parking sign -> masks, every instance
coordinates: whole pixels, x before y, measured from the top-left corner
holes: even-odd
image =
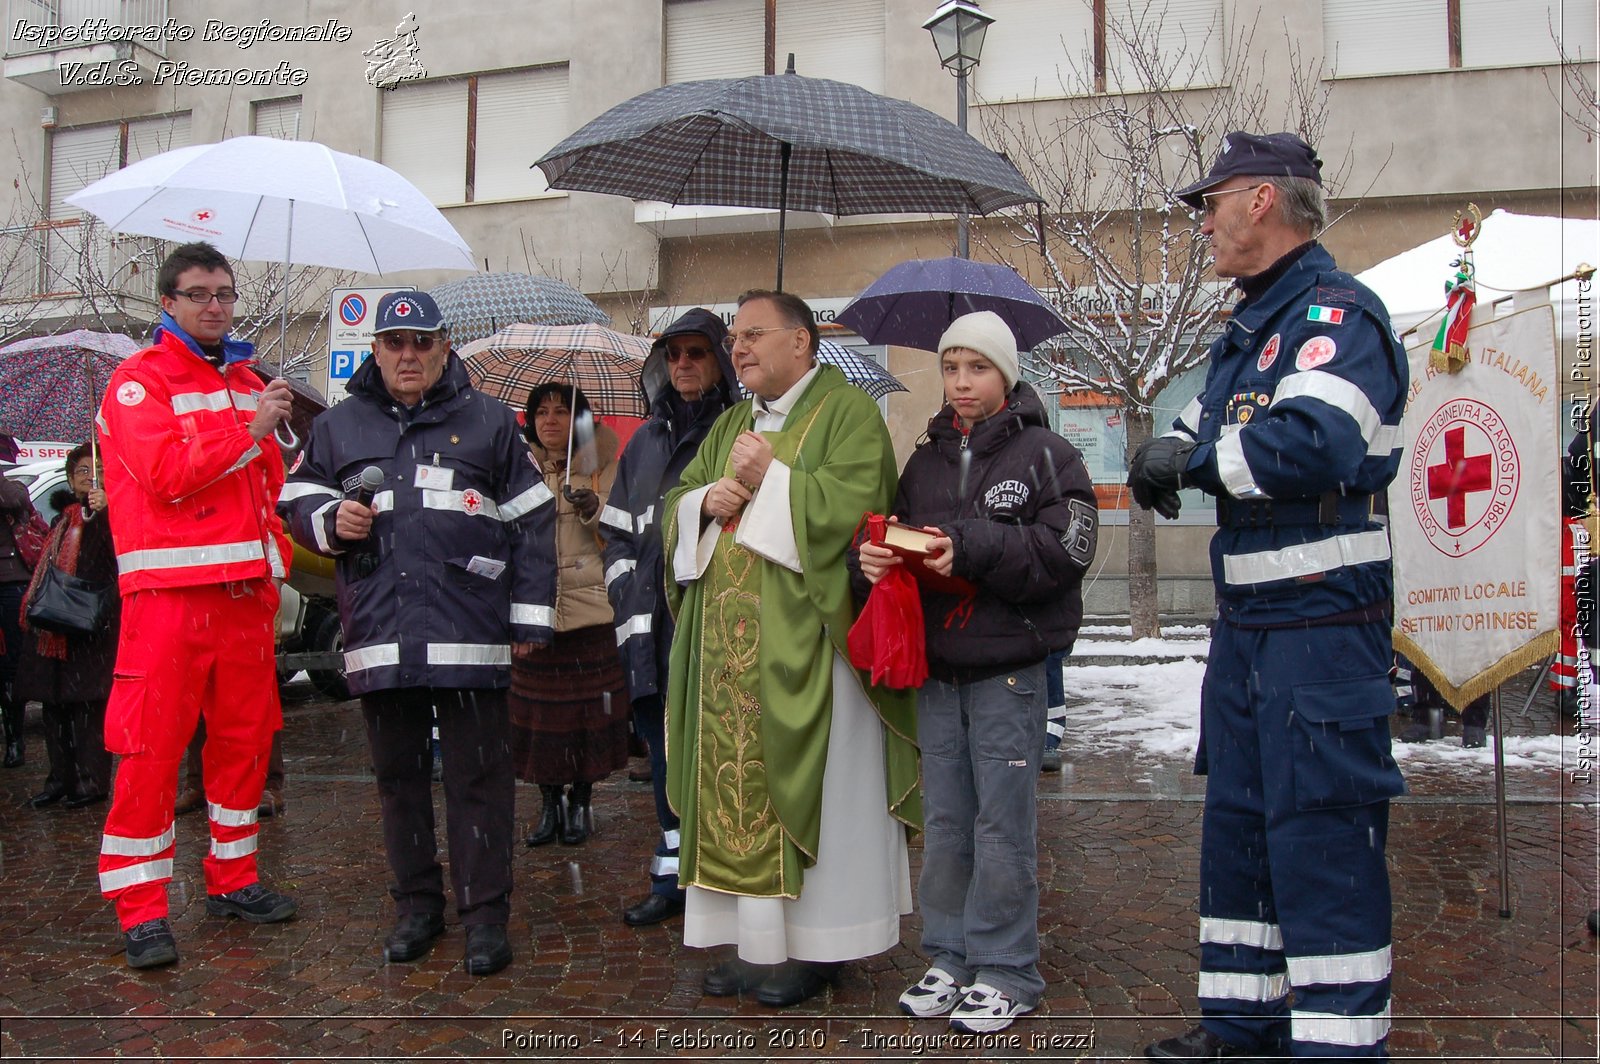
[[[389,292],[414,290],[414,286],[379,287],[334,289],[330,294],[330,329],[328,358],[324,368],[322,390],[331,406],[345,398],[348,381],[369,355],[373,335],[372,326],[378,301]]]

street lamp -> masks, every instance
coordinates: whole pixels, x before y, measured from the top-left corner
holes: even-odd
[[[979,64],[987,27],[996,20],[980,10],[975,0],[947,0],[923,25],[931,34],[942,65],[957,78],[957,125],[964,133],[967,129],[967,73]],[[968,237],[968,214],[961,210],[957,220],[957,253],[962,258],[969,258]]]

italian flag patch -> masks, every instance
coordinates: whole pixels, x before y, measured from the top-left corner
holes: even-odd
[[[1337,308],[1318,305],[1313,305],[1308,308],[1307,317],[1308,321],[1337,325],[1342,323],[1345,312],[1342,308]]]

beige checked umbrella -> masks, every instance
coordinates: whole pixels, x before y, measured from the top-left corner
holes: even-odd
[[[457,349],[474,387],[521,410],[532,388],[553,381],[576,385],[587,397],[596,415],[642,418],[648,415],[648,403],[640,381],[644,361],[651,348],[650,339],[618,333],[599,325],[545,326],[517,324]]]

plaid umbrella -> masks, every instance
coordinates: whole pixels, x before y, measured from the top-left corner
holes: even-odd
[[[1010,266],[949,257],[931,260],[913,260],[897,264],[869,286],[836,317],[838,321],[874,343],[899,345],[933,351],[946,328],[958,317],[974,311],[989,310],[999,314],[1011,328],[1021,349],[1030,350],[1045,340],[1067,331],[1068,326],[1042,296]]]
[[[790,71],[783,74],[671,84],[648,91],[615,106],[562,141],[536,162],[553,188],[591,191],[680,204],[708,204],[817,211],[837,215],[906,211],[986,213],[1041,199],[1010,162],[943,118],[906,101],[882,96],[851,84],[799,76]],[[781,290],[785,221],[780,212],[778,286]]]
[[[645,417],[649,409],[639,378],[652,343],[648,339],[621,334],[597,325],[545,326],[517,324],[457,349],[476,388],[522,410],[532,387],[551,381],[575,383],[583,392],[597,415]]]
[[[101,399],[112,373],[121,361],[138,351],[141,345],[127,336],[79,330],[57,335],[24,339],[0,348],[0,430],[21,440],[80,441],[89,439]]]
[[[852,351],[848,348],[829,340],[821,340],[818,349],[818,361],[836,366],[842,370],[849,381],[861,388],[875,399],[881,399],[894,392],[908,392],[908,388],[886,370],[875,362]]]
[[[547,277],[511,272],[475,274],[430,290],[450,328],[451,339],[460,345],[489,336],[501,328],[517,323],[552,325],[610,324],[610,316],[576,289],[562,281]]]

